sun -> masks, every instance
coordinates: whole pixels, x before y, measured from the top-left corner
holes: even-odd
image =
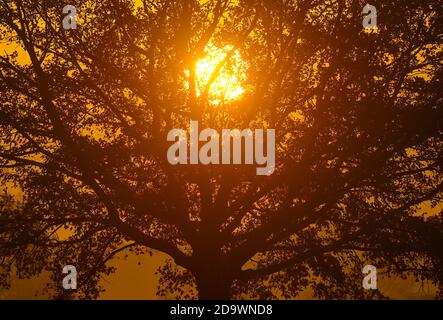
[[[245,87],[247,64],[242,58],[239,51],[235,50],[231,56],[222,68],[215,79],[210,85],[208,92],[208,100],[210,104],[217,105],[224,103],[229,103],[237,100],[241,98],[245,91]],[[228,54],[233,49],[233,45],[227,45],[222,48],[217,47],[210,43],[205,49],[205,55],[202,59],[198,60],[195,67],[196,81],[196,94],[199,96],[206,91],[211,77],[218,64],[225,59]]]

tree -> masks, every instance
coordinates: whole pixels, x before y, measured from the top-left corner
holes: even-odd
[[[159,293],[175,292],[185,298],[196,290],[200,299],[225,298],[289,298],[310,287],[319,298],[365,298],[384,297],[382,292],[361,289],[362,267],[369,262],[390,275],[413,276],[418,280],[430,280],[442,289],[442,192],[442,49],[443,31],[441,6],[435,0],[374,2],[378,15],[377,30],[364,30],[362,24],[364,1],[262,1],[258,0],[238,1],[70,1],[79,14],[77,30],[62,30],[64,1],[0,1],[0,33],[9,47],[1,55],[0,155],[2,185],[13,185],[24,193],[22,202],[6,193],[2,196],[0,240],[1,284],[6,287],[14,265],[22,278],[51,270],[54,298],[99,297],[99,278],[115,270],[107,265],[114,255],[125,250],[147,255],[151,249],[166,253],[173,259],[163,267]],[[171,165],[165,156],[170,145],[165,136],[173,128],[187,128],[190,120],[198,120],[201,128],[276,128],[276,169],[271,176],[257,176],[251,165]],[[237,72],[235,53],[248,65],[240,80],[244,93],[237,99],[215,98],[210,88],[222,73]],[[199,82],[196,64],[205,57],[209,46],[224,49],[223,56],[205,83]],[[62,267],[67,264],[80,265],[77,291],[66,291],[61,287]]]

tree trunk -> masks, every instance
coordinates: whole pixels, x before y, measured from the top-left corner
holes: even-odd
[[[225,273],[218,269],[212,269],[203,271],[196,275],[198,294],[200,300],[229,300],[231,297],[231,293],[230,291],[232,283],[232,278],[228,277]]]

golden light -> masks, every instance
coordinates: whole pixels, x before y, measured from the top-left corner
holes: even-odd
[[[235,50],[234,52],[220,71],[208,90],[208,100],[211,104],[215,105],[232,102],[241,98],[245,91],[244,82],[245,84],[246,77],[247,63],[242,59],[238,50]],[[196,62],[196,93],[199,97],[206,89],[211,76],[219,63],[224,60],[227,55],[233,48],[230,44],[222,48],[218,48],[210,43],[205,49],[205,57]]]

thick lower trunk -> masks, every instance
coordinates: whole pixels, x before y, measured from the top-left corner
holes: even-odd
[[[213,272],[205,272],[197,275],[197,286],[199,298],[201,300],[227,300],[231,298],[231,293],[230,291],[232,283],[232,279],[228,277],[218,270],[219,271],[214,270]]]
[[[232,265],[221,252],[221,242],[217,240],[218,229],[210,225],[203,225],[199,234],[201,238],[194,247],[193,262],[194,267],[192,271],[195,277],[198,291],[198,296],[200,300],[227,300],[231,298],[231,287],[233,280],[233,272]]]

